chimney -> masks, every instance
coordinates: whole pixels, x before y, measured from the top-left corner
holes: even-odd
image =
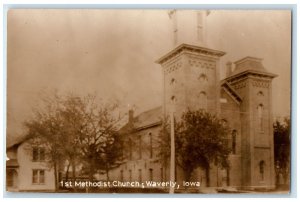
[[[131,108],[128,113],[128,123],[132,123],[133,122],[134,112]]]
[[[232,71],[232,62],[230,61],[229,60],[226,64],[226,77],[229,77],[231,75]]]

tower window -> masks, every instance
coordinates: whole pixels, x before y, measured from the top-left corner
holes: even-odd
[[[202,93],[201,91],[199,95],[200,109],[202,109],[206,110],[207,108],[207,96],[205,92],[203,90]]]
[[[261,91],[260,91],[256,94],[259,96],[264,96],[264,93]]]
[[[171,99],[172,104],[175,104],[176,102],[176,97],[174,96],[172,96]]]
[[[263,112],[264,108],[262,104],[260,104],[257,109],[258,111],[258,118],[260,131],[263,131]]]
[[[171,85],[174,85],[176,82],[175,78],[172,78],[170,82]]]
[[[198,79],[201,83],[202,82],[207,82],[208,80],[206,75],[202,73],[201,75],[200,73],[200,77],[199,75]]]
[[[236,154],[236,140],[237,132],[238,131],[234,130],[232,132],[232,138],[231,136],[232,142],[232,153],[235,154]]]
[[[263,181],[265,176],[264,175],[265,162],[263,160],[261,161],[260,161],[259,165],[260,179],[261,180]]]

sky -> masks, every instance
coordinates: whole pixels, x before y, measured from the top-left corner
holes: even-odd
[[[94,93],[105,99],[119,99],[122,104],[122,109],[135,106],[136,114],[160,105],[162,101],[162,75],[161,68],[155,61],[173,48],[172,22],[168,15],[168,10],[107,10],[95,9],[91,10],[35,9],[17,9],[8,11],[7,44],[7,123],[8,139],[23,134],[22,122],[31,116],[32,108],[38,104],[40,95],[57,89],[61,94],[71,92],[81,95]],[[268,71],[278,75],[273,81],[273,109],[274,117],[290,115],[291,30],[291,16],[289,11],[277,10],[273,11],[253,10],[211,10],[207,20],[207,47],[226,52],[226,55],[221,58],[221,79],[225,77],[225,62],[232,61],[233,62],[247,56],[263,58],[263,65]]]

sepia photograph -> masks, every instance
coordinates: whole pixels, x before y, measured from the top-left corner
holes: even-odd
[[[280,197],[291,193],[291,105],[292,39],[292,10],[211,9],[207,10],[193,9],[96,9],[9,9],[7,13],[6,145],[5,186],[6,192],[55,193],[89,193],[110,194],[114,193],[147,194],[276,194]]]

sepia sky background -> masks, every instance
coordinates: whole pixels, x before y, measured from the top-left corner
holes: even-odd
[[[57,89],[60,93],[71,92],[82,95],[94,93],[105,99],[121,99],[123,110],[127,110],[127,106],[135,105],[137,113],[161,105],[162,97],[162,82],[161,67],[153,62],[173,48],[172,23],[166,10],[54,10],[39,9],[35,10],[25,9],[17,9],[8,11],[7,48],[7,121],[8,138],[13,138],[23,134],[22,122],[30,117],[32,108],[36,105],[39,95]],[[208,47],[227,52],[221,59],[221,80],[225,76],[225,63],[229,61],[236,61],[246,56],[263,58],[263,64],[268,71],[279,75],[273,81],[273,107],[274,117],[281,116],[286,116],[290,114],[291,30],[291,11],[254,11],[240,10],[230,11],[212,10],[207,19]]]

